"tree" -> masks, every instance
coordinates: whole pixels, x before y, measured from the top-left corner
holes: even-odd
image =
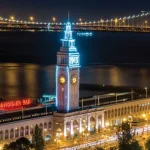
[[[8,150],[9,149],[9,145],[7,144],[5,144],[3,148],[3,150]]]
[[[142,150],[142,147],[140,146],[138,141],[137,140],[133,140],[130,145],[130,149],[133,150]]]
[[[11,144],[5,144],[3,148],[3,150],[30,150],[31,146],[31,142],[26,138],[24,137],[22,137],[18,139],[14,142],[9,143]]]
[[[98,147],[98,146],[94,149],[97,150],[105,150],[101,147]]]
[[[31,142],[25,137],[22,137],[16,140],[16,144],[19,149],[20,150],[30,150],[31,146]]]
[[[110,147],[110,150],[117,150],[117,147],[113,146],[115,147]]]
[[[148,139],[147,140],[145,144],[145,146],[146,150],[150,150],[150,138]]]
[[[35,150],[44,150],[44,140],[42,134],[42,130],[37,126],[39,125],[36,125],[33,133],[32,140],[33,148],[34,146]]]
[[[133,139],[133,137],[131,133],[130,123],[129,122],[125,122],[124,124],[123,122],[121,126],[122,130],[122,134],[119,134],[118,138],[119,140],[119,147],[118,145],[119,150],[142,150],[142,148],[139,144],[139,142],[137,140]]]
[[[130,144],[129,146],[130,142],[131,138],[132,140],[131,130],[129,122],[123,122],[121,126],[122,132],[122,134],[119,134],[118,138],[119,140],[119,150],[127,150],[128,149],[129,150]]]
[[[11,142],[8,146],[8,150],[19,150],[17,146],[16,142]]]

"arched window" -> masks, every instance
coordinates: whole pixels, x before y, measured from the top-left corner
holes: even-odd
[[[110,118],[110,109],[108,112],[108,118]]]
[[[124,114],[125,116],[127,112],[127,108],[125,106],[124,110]]]
[[[13,139],[14,137],[14,129],[11,129],[10,132],[10,139]]]
[[[3,140],[3,131],[0,131],[0,140]]]
[[[123,107],[121,110],[121,115],[123,115]]]
[[[21,127],[20,130],[20,136],[24,136],[24,127]]]
[[[120,116],[120,107],[118,110],[118,116]]]
[[[114,115],[114,110],[112,110],[111,114],[112,112],[111,116],[113,119]]]
[[[5,140],[9,139],[8,138],[9,132],[7,129],[5,132]]]
[[[49,129],[51,129],[51,122],[49,122],[49,126],[48,124]]]
[[[117,109],[115,109],[115,117],[117,117]]]
[[[44,125],[44,129],[47,129],[47,122],[45,122]]]

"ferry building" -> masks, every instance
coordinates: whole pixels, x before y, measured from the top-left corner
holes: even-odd
[[[2,119],[0,117],[0,142],[11,141],[23,136],[31,137],[35,125],[37,124],[42,130],[45,138],[48,133],[55,137],[57,132],[61,133],[63,137],[67,138],[68,137],[72,137],[80,134],[84,132],[89,134],[92,132],[100,132],[104,128],[121,124],[124,120],[133,120],[133,118],[145,117],[149,114],[150,110],[150,98],[139,99],[115,103],[110,104],[101,106],[99,103],[94,108],[90,108],[86,109],[83,107],[79,107],[79,95],[80,73],[80,55],[75,45],[75,40],[72,35],[71,25],[69,22],[66,24],[66,28],[64,32],[64,38],[60,41],[62,41],[62,45],[59,50],[57,54],[56,77],[56,100],[55,104],[58,111],[56,111],[41,113],[32,114],[21,117],[22,116],[11,116],[11,111],[8,118]],[[97,96],[98,102],[101,97]]]

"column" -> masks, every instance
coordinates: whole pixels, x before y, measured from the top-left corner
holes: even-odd
[[[98,96],[98,107],[100,104],[100,96]]]
[[[8,130],[8,140],[10,140],[10,130]]]
[[[15,130],[17,129],[14,129],[13,136],[14,140],[15,138]]]
[[[90,132],[90,116],[88,116],[88,132]]]
[[[3,131],[3,139],[5,142],[5,131]]]
[[[102,128],[106,127],[105,126],[104,123],[104,113],[103,111],[102,118],[102,122],[101,120]]]
[[[70,132],[72,136],[73,134],[73,120],[71,120],[70,125]]]
[[[20,128],[18,128],[18,136],[20,139]]]
[[[30,124],[28,127],[28,134],[30,137]]]
[[[67,121],[65,119],[64,124],[64,137],[66,137],[66,123]]]
[[[25,138],[26,127],[24,127],[24,133],[23,134],[25,135],[23,135]]]
[[[82,133],[82,118],[80,118],[79,125],[79,133]]]
[[[96,133],[98,133],[98,115],[96,115],[96,119],[95,117],[96,121],[95,127],[96,129]]]

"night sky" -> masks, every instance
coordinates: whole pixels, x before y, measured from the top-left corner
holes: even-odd
[[[58,22],[60,21],[64,21],[67,17],[68,8],[70,10],[71,20],[73,21],[77,21],[80,16],[83,20],[90,21],[97,20],[101,18],[108,18],[108,19],[112,17],[120,17],[137,14],[141,12],[142,10],[147,11],[149,11],[150,1],[148,0],[0,0],[0,16],[5,17],[9,17],[10,15],[14,15],[16,19],[18,19],[27,20],[31,15],[34,16],[36,21],[48,21],[52,20],[53,15],[54,16],[56,17]]]

